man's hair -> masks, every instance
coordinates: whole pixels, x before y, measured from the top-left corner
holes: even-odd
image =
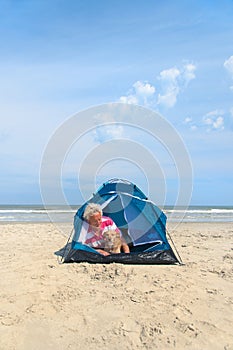
[[[84,211],[83,216],[84,220],[89,221],[90,217],[94,215],[96,213],[101,213],[101,215],[103,214],[102,209],[100,205],[95,203],[89,203],[86,207]]]

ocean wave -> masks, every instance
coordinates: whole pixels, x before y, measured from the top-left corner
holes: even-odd
[[[66,207],[58,207],[54,206],[50,208],[42,208],[41,206],[35,207],[31,206],[17,206],[13,207],[9,206],[0,206],[0,222],[13,222],[17,221],[22,222],[72,222],[73,218],[79,207],[80,206]],[[233,222],[233,207],[203,207],[199,207],[181,208],[164,208],[163,210],[169,222],[179,222],[181,221],[186,222],[222,222],[226,221],[229,222]]]

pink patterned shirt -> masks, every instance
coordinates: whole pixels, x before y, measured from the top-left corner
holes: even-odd
[[[89,225],[88,231],[86,237],[85,244],[87,244],[92,247],[96,249],[97,248],[102,248],[103,246],[103,233],[109,230],[114,230],[118,232],[120,232],[113,220],[111,218],[103,216],[102,218],[102,222],[100,227],[100,231],[97,235],[96,233],[93,229],[93,227]]]

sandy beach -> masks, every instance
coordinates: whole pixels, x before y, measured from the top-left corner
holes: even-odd
[[[15,223],[13,224],[0,224],[1,240],[0,337],[0,350],[58,349],[62,350],[95,349],[128,350],[137,349],[233,349],[233,223],[183,223],[176,227],[168,224],[168,229],[184,262],[183,266],[176,265],[168,266],[164,265],[142,266],[115,264],[59,264],[56,252],[65,245],[67,237],[60,232],[57,226],[51,223]]]

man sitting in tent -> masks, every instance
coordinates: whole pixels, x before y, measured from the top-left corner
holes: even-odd
[[[122,236],[120,231],[112,219],[108,217],[104,216],[100,205],[93,203],[89,203],[86,207],[84,211],[83,217],[85,221],[89,224],[86,239],[84,243],[95,249],[101,254],[106,256],[110,254],[109,251],[105,250],[105,233],[108,231],[116,231],[120,235],[121,245],[120,250],[125,253],[130,253],[129,247]]]

